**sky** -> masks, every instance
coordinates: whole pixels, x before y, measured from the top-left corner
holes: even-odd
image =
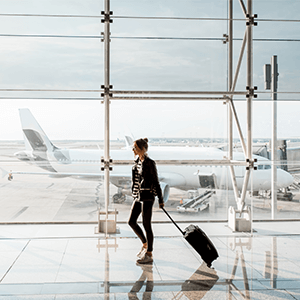
[[[228,30],[227,21],[158,20],[123,18],[114,18],[111,28],[111,73],[110,80],[115,90],[220,91],[227,89],[227,45],[218,40],[213,41],[132,39],[132,37],[158,37],[221,38]],[[0,85],[0,89],[57,89],[98,90],[104,82],[103,55],[103,44],[99,38],[19,37],[5,37],[1,34],[97,36],[104,30],[99,18],[65,18],[0,16]],[[227,137],[227,106],[221,101],[136,101],[112,100],[110,108],[110,127],[111,139],[122,138],[130,132],[134,137],[193,137],[206,138]],[[38,92],[8,92],[0,91],[0,140],[22,140],[22,133],[18,113],[19,108],[29,108],[51,140],[65,139],[89,139],[100,140],[104,138],[104,110],[100,100],[73,100],[78,97],[99,97],[98,93]],[[227,18],[227,0],[111,0],[111,9],[115,17],[126,16],[160,17]],[[279,73],[278,92],[300,92],[299,82],[300,62],[299,54],[300,42],[277,42],[261,41],[253,44],[254,85],[258,86],[259,91],[264,91],[263,65],[270,62],[272,55],[278,55]],[[104,8],[104,0],[0,0],[0,14],[41,14],[98,16]],[[284,138],[300,137],[300,103],[297,94],[278,94],[278,136]],[[263,19],[299,19],[300,0],[253,0],[253,12]],[[300,39],[300,22],[261,22],[254,29],[254,38]],[[259,94],[258,101],[253,102],[253,137],[271,137],[271,94]],[[246,134],[246,103],[243,97],[237,96],[236,107],[244,134]],[[244,91],[246,84],[246,66],[244,58],[236,90]],[[242,39],[245,29],[245,21],[234,21],[234,37]],[[242,41],[238,40],[234,42],[234,66],[236,66]],[[234,18],[243,18],[239,0],[234,2]],[[71,98],[68,100],[58,100],[30,99],[38,97],[51,98]],[[25,100],[13,99],[14,96],[30,98]]]

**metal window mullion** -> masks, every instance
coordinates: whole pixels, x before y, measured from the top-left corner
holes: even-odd
[[[246,157],[251,163],[252,159],[252,95],[253,94],[249,93],[249,97],[247,99],[247,142]],[[247,85],[250,90],[253,84],[253,80],[252,79],[253,75],[252,56],[252,25],[249,21],[247,32]],[[242,192],[239,205],[240,214],[242,214],[243,209],[245,205],[245,201],[246,193],[250,177],[251,168],[246,170],[243,185]],[[247,0],[247,12],[250,17],[252,14],[252,0]]]
[[[233,14],[233,0],[229,0],[229,9],[228,36],[228,91],[232,91],[232,85],[233,65]],[[233,128],[232,111],[233,110],[229,109],[228,114],[228,121],[229,145],[228,149],[229,155],[229,159],[232,159],[233,155]]]
[[[111,100],[160,100],[158,101],[177,100],[179,101],[184,100],[191,100],[195,101],[199,100],[212,101],[222,101],[226,100],[226,97],[137,97],[139,96],[133,97],[128,96],[124,97],[112,97]]]
[[[245,161],[225,160],[226,159],[222,160],[156,160],[156,164],[159,165],[197,165],[201,166],[205,165],[212,166],[212,165],[219,166],[247,166],[247,162]],[[132,160],[114,160],[113,163],[115,165],[132,165]]]
[[[130,90],[126,91],[118,90],[111,90],[110,93],[115,94],[138,94],[142,95],[147,94],[155,94],[162,95],[166,94],[175,95],[245,95],[248,93],[244,91],[196,91],[134,91]]]
[[[271,191],[272,195],[272,199],[271,214],[272,219],[275,219],[277,215],[277,169],[276,165],[277,159],[277,76],[278,72],[277,67],[277,56],[273,55],[275,56],[272,56],[271,65],[272,71],[271,69],[272,75],[271,87],[272,95],[272,134],[271,144],[272,173],[271,178],[272,184]]]
[[[104,23],[104,86],[109,89],[110,81],[110,22],[106,21]],[[110,158],[110,152],[109,154],[110,146],[110,128],[109,94],[105,92],[104,99],[104,162],[108,162]],[[105,202],[106,222],[108,219],[109,194],[110,173],[109,167],[106,166],[104,169],[104,190]],[[110,14],[110,0],[105,0],[105,9],[104,7],[105,14]],[[107,222],[105,228],[106,235],[107,233]]]
[[[252,26],[251,22],[248,26],[247,33],[247,86],[250,88],[254,87],[253,86],[253,72],[252,51]],[[251,160],[252,158],[252,96],[250,92],[248,99],[247,97],[247,158]],[[248,0],[247,3],[247,12],[249,16],[252,16],[252,0]]]

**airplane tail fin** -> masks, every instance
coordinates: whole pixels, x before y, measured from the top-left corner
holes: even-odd
[[[56,148],[49,139],[43,130],[34,117],[29,109],[25,108],[23,109],[19,109],[20,118],[26,146],[27,149],[30,150],[45,152],[50,151],[48,152],[53,152]]]
[[[131,148],[133,146],[134,140],[132,136],[129,136],[125,135],[125,138],[126,148]]]

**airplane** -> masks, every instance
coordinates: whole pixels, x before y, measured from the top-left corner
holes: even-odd
[[[47,136],[32,114],[29,109],[19,109],[26,150],[15,153],[15,155],[19,160],[34,164],[46,171],[42,173],[25,173],[28,174],[41,174],[48,175],[59,178],[71,176],[79,179],[94,180],[98,181],[103,179],[105,173],[101,169],[101,158],[104,154],[103,149],[69,149],[59,148],[54,145]],[[158,175],[162,189],[164,200],[166,203],[169,197],[170,187],[172,187],[183,190],[188,190],[201,188],[224,189],[233,189],[232,183],[229,177],[229,170],[227,166],[220,166],[185,164],[180,164],[180,161],[209,160],[223,160],[227,153],[217,148],[208,147],[160,146],[150,146],[148,152],[150,157],[155,160],[174,160],[179,164],[157,165]],[[267,190],[271,190],[271,161],[263,157],[255,155],[252,157],[257,159],[257,170],[253,171],[249,182],[248,189],[254,191]],[[130,193],[131,183],[131,165],[115,165],[110,173],[110,182],[118,188],[118,193],[113,196],[114,202],[125,196],[126,193]],[[110,155],[113,160],[134,160],[133,152],[130,145],[133,141],[130,137],[126,137],[126,142],[127,146],[123,149],[110,151]],[[287,171],[277,168],[277,185],[278,189],[289,187],[293,182],[293,178]],[[238,189],[241,190],[243,184],[245,172],[245,166],[234,166]],[[246,161],[243,153],[235,151],[233,159],[236,161]]]

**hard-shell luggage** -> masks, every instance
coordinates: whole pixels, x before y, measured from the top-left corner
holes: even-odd
[[[190,224],[183,232],[181,229],[175,222],[165,209],[163,207],[163,210],[174,224],[179,230],[183,235],[183,236],[187,241],[200,255],[203,260],[208,265],[206,266],[210,267],[212,262],[219,257],[218,253],[215,247],[211,241],[207,236],[204,231],[201,230],[198,226]]]

